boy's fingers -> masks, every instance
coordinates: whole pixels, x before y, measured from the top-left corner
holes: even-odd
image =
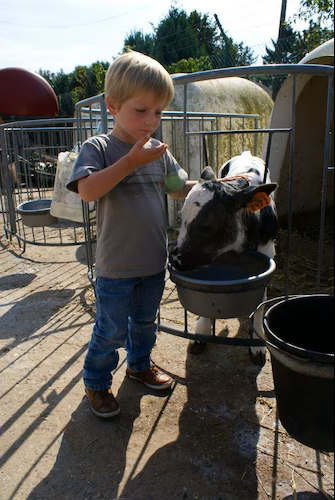
[[[165,147],[167,146],[162,146],[152,149],[151,148],[151,153],[155,158],[156,156],[158,157],[162,156],[165,152],[167,148]]]
[[[159,146],[155,148],[153,148],[154,150],[159,151],[165,151],[167,149],[167,145],[163,143],[164,144],[162,144]]]
[[[145,136],[136,143],[135,145],[137,148],[141,148],[147,143],[150,138],[150,135],[146,135],[148,136]]]

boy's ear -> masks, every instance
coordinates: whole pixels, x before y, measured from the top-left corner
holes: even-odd
[[[117,111],[117,110],[113,102],[111,97],[106,97],[105,103],[107,108],[110,113],[110,114],[115,115]]]

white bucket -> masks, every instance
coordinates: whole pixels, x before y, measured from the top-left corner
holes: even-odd
[[[56,176],[50,211],[52,216],[80,223],[84,223],[83,219],[82,200],[78,194],[68,190],[66,186],[71,174],[73,166],[77,158],[78,154],[74,152],[67,152],[69,151],[59,153],[58,158]],[[93,202],[89,204],[90,213],[95,210],[95,203]]]

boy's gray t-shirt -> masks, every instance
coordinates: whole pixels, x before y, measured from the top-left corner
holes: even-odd
[[[183,188],[187,179],[187,174],[167,150],[162,158],[149,164],[136,168],[107,194],[98,200],[97,215],[97,232],[96,275],[100,277],[115,278],[129,278],[153,275],[164,270],[167,258],[165,193],[179,191]],[[107,134],[94,137],[87,140],[82,146],[67,185],[68,189],[77,192],[77,181],[113,164],[130,151],[133,145],[124,142],[111,135]],[[159,141],[151,138],[145,147],[159,146]]]

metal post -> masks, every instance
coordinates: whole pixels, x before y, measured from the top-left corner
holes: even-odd
[[[325,225],[327,194],[327,182],[331,140],[331,126],[333,103],[333,78],[328,77],[327,109],[325,131],[325,143],[324,148],[323,169],[323,173],[321,197],[321,212],[320,227],[319,246],[318,259],[317,276],[316,289],[317,293],[320,291],[322,270],[323,248]]]
[[[273,132],[270,132],[269,135],[267,147],[267,150],[265,164],[265,168],[263,182],[265,184],[267,180],[267,177],[269,169],[269,163],[270,159],[272,142],[273,136]]]
[[[15,212],[16,214],[14,199],[11,187],[11,182],[9,174],[9,166],[8,159],[6,153],[7,149],[7,145],[4,130],[3,128],[0,128],[0,143],[3,154],[2,153],[3,174],[5,190],[4,197],[5,210],[7,214],[7,220],[9,219],[11,235],[16,235],[16,221]]]
[[[184,93],[184,101],[183,124],[184,134],[183,155],[183,167],[188,173],[187,162],[187,154],[188,138],[188,134],[189,130],[187,116],[187,84],[183,87]]]
[[[290,151],[289,174],[289,203],[288,226],[288,235],[286,255],[285,284],[285,295],[288,296],[289,266],[289,261],[292,231],[293,204],[293,185],[294,165],[295,143],[295,123],[296,119],[295,115],[296,101],[296,77],[295,73],[292,77],[292,104],[291,108],[292,116],[291,124],[290,141]]]
[[[107,109],[105,101],[104,96],[101,98],[100,105],[101,111],[102,129],[102,133],[107,134],[108,132],[108,118]]]

